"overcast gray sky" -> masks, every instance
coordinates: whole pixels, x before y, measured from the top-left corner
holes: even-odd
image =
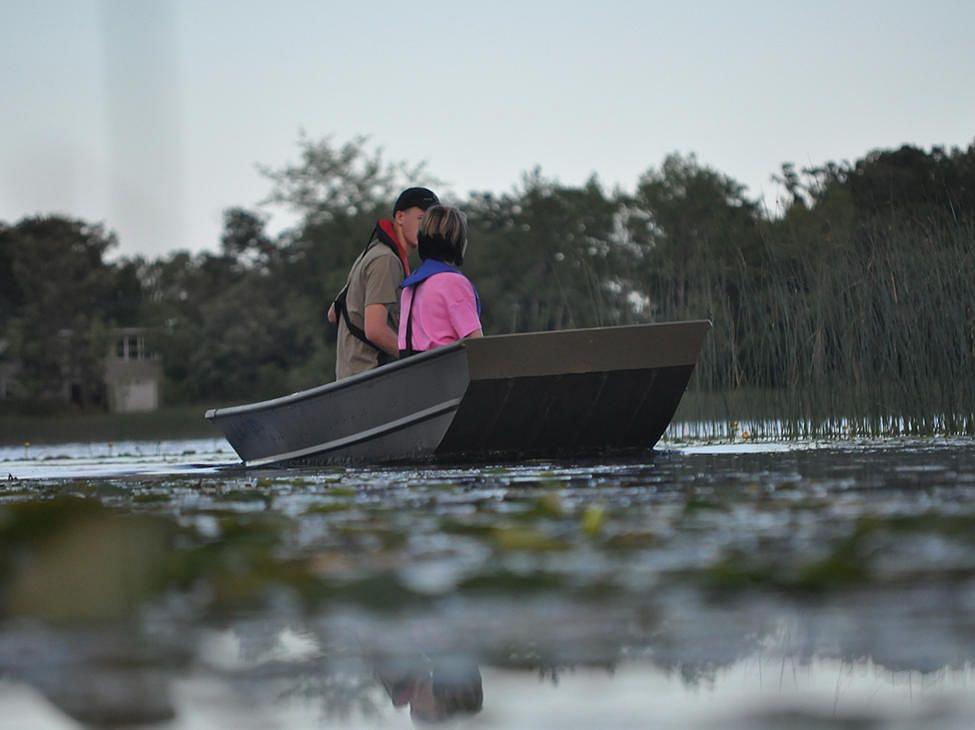
[[[632,187],[641,173],[672,151],[689,152],[748,186],[750,194],[775,200],[775,186],[768,180],[784,160],[806,165],[859,157],[870,149],[908,144],[966,146],[975,140],[975,3],[959,0],[672,2],[456,2],[439,4],[376,2],[214,2],[147,0],[3,1],[0,10],[0,90],[3,100],[0,139],[0,220],[11,222],[33,213],[61,212],[105,223],[120,234],[120,253],[155,256],[177,248],[216,248],[224,207],[256,204],[269,190],[254,164],[277,166],[295,158],[298,130],[342,142],[365,133],[394,160],[421,161],[458,196],[473,190],[508,190],[534,165],[565,183],[580,183],[594,172],[609,186]]]

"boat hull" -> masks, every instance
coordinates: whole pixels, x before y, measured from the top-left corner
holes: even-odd
[[[579,456],[648,450],[657,442],[672,418],[690,378],[710,322],[689,322],[497,336],[463,341],[324,386],[261,403],[207,411],[206,418],[223,433],[247,466],[320,464]]]

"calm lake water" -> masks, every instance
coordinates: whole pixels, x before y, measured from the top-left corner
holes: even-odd
[[[895,440],[886,441],[710,444],[665,442],[651,457],[611,463],[528,463],[456,468],[242,471],[223,440],[0,447],[0,571],[0,728],[154,727],[167,728],[314,728],[409,727],[436,720],[483,728],[859,728],[972,727],[975,700],[975,440]]]

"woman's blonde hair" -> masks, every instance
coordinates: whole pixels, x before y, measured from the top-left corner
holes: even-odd
[[[418,251],[422,260],[430,258],[462,266],[467,243],[468,229],[466,216],[457,207],[436,205],[431,207],[425,212],[420,227],[418,241]]]

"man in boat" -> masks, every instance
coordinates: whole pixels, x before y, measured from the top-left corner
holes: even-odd
[[[417,247],[419,227],[426,210],[439,203],[438,197],[427,188],[413,187],[402,191],[394,205],[392,218],[380,220],[376,225],[365,249],[352,266],[346,284],[329,309],[328,320],[338,326],[336,361],[336,378],[341,379],[382,365],[398,358],[399,287],[410,271],[408,254]]]

